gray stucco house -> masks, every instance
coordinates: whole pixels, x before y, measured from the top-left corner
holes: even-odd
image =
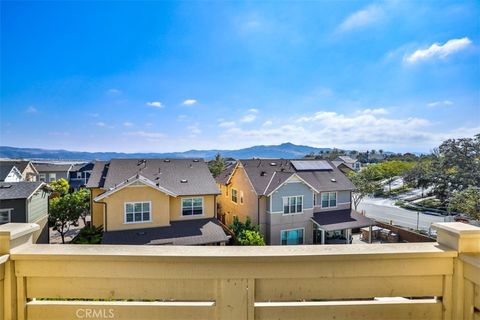
[[[52,182],[58,180],[62,178],[69,181],[69,172],[71,171],[73,164],[57,163],[47,163],[35,162],[34,165],[38,172],[38,177],[37,181],[47,182]]]
[[[12,222],[25,223],[36,223],[41,227],[34,235],[34,241],[37,243],[49,243],[48,212],[48,200],[49,192],[46,187],[46,184],[42,182],[31,182],[24,181],[20,182],[0,182],[0,224]]]
[[[241,221],[250,216],[253,223],[258,224],[267,244],[274,245],[303,244],[349,243],[352,229],[374,225],[374,221],[363,216],[352,210],[351,201],[351,193],[354,188],[352,182],[331,161],[322,160],[251,159],[238,161],[235,165],[228,168],[221,174],[216,179],[222,194],[218,197],[219,209],[219,217],[225,224],[230,224],[236,215]]]

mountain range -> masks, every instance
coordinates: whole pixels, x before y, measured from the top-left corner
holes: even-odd
[[[208,160],[214,158],[218,153],[225,158],[246,159],[255,157],[264,158],[291,158],[289,159],[301,158],[307,154],[331,150],[331,148],[319,148],[289,143],[285,143],[278,145],[262,145],[234,150],[191,150],[183,152],[157,153],[129,153],[107,152],[90,152],[59,150],[52,150],[36,148],[23,148],[4,146],[0,146],[0,158],[19,158],[37,160],[109,160],[113,158],[203,158]]]

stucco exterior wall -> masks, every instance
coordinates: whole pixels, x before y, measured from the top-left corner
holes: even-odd
[[[104,218],[103,214],[104,210],[104,205],[100,203],[93,201],[93,199],[105,191],[99,188],[92,188],[90,189],[91,193],[91,219],[92,225],[98,227],[105,224],[103,220]]]
[[[188,196],[170,197],[170,221],[183,220],[191,220],[196,219],[215,218],[215,195],[206,195],[202,196]],[[203,215],[189,216],[182,216],[182,209],[181,204],[183,198],[203,198]]]
[[[269,222],[269,229],[268,233],[267,244],[272,245],[281,245],[281,231],[284,230],[304,228],[304,244],[313,244],[313,224],[311,220],[313,213],[313,209],[304,209],[304,213],[285,215],[281,213],[277,213],[267,214]]]
[[[144,186],[130,186],[120,190],[101,200],[107,204],[106,211],[106,227],[108,231],[133,229],[155,227],[166,226],[170,226],[170,200],[168,195],[161,192],[150,187]],[[125,202],[151,202],[150,213],[150,222],[125,223]]]
[[[347,190],[343,191],[337,191],[337,206],[335,207],[330,207],[322,208],[321,205],[321,194],[316,194],[316,199],[315,212],[326,211],[332,211],[336,210],[349,209],[351,206],[351,191]]]
[[[313,208],[313,191],[305,184],[301,182],[294,182],[290,183],[287,183],[282,186],[276,191],[271,195],[271,212],[283,212],[283,197],[294,196],[303,196],[303,206],[304,210]]]
[[[259,224],[258,213],[258,197],[250,183],[243,167],[239,165],[231,179],[228,186],[220,185],[221,195],[217,196],[217,200],[220,205],[221,211],[220,213],[226,215],[226,223],[229,224],[232,222],[233,216],[238,216],[241,222],[245,221],[249,216],[254,224]],[[238,190],[238,203],[235,203],[231,200],[232,188]],[[243,204],[240,203],[240,192],[243,191]],[[264,211],[260,211],[262,215]]]

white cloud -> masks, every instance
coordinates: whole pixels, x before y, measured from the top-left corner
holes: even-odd
[[[197,102],[197,100],[193,99],[188,99],[184,101],[183,102],[182,104],[187,106],[191,106],[196,104]]]
[[[113,95],[117,95],[122,93],[122,91],[118,89],[114,88],[112,88],[108,90],[107,93]]]
[[[134,124],[130,122],[125,122],[122,124],[126,127],[130,127],[134,126]]]
[[[383,9],[377,5],[371,5],[367,7],[352,14],[345,19],[339,26],[337,30],[341,32],[345,32],[370,25],[378,21],[383,17],[384,13]]]
[[[252,122],[256,119],[256,115],[252,114],[248,114],[244,116],[240,119],[240,122],[249,123],[247,122]]]
[[[196,135],[202,133],[202,131],[199,127],[199,125],[200,124],[196,123],[193,125],[187,126],[188,131],[189,130],[192,135]]]
[[[147,102],[146,105],[149,106],[158,108],[162,108],[164,107],[162,103],[159,101],[150,101],[152,102]]]
[[[25,112],[30,114],[34,114],[38,112],[38,110],[33,106],[29,106],[26,110]]]
[[[268,120],[266,121],[261,125],[264,126],[270,126],[274,123],[272,121]]]
[[[417,50],[413,53],[404,57],[404,62],[411,63],[415,63],[420,61],[427,60],[435,58],[445,59],[450,55],[457,52],[467,48],[471,45],[472,41],[467,37],[459,39],[453,39],[449,40],[443,45],[436,43],[432,44],[429,48]]]
[[[446,106],[450,106],[453,105],[453,102],[449,100],[445,100],[441,101],[436,101],[428,103],[427,104],[428,107]]]
[[[236,127],[235,126],[235,122],[231,121],[223,121],[219,123],[219,127],[226,128]]]
[[[113,126],[111,126],[105,123],[106,122],[98,121],[100,122],[96,122],[95,125],[102,128],[113,128]]]
[[[166,136],[164,133],[158,132],[137,131],[136,131],[134,132],[127,132],[123,133],[124,135],[129,136],[144,138],[146,140],[151,142],[160,141],[166,138]]]
[[[367,108],[360,111],[357,113],[364,114],[380,115],[384,115],[388,114],[388,110],[384,109],[386,108],[381,108],[371,109]]]
[[[247,112],[249,113],[253,113],[257,114],[259,111],[259,110],[255,108],[250,108],[252,109],[248,109]]]

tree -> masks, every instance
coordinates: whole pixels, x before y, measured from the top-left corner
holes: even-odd
[[[75,197],[78,197],[78,203],[82,203],[82,208],[83,210],[80,216],[81,220],[82,219],[85,226],[87,225],[86,221],[86,217],[90,214],[90,194],[89,190],[85,188],[81,188],[81,189],[74,193]]]
[[[214,160],[210,161],[208,164],[209,169],[213,176],[216,177],[225,169],[225,164],[224,160],[221,156],[220,153],[217,153]]]
[[[466,189],[462,191],[456,192],[453,195],[450,199],[448,207],[450,211],[464,213],[472,219],[476,220],[480,220],[480,188],[471,186]]]
[[[50,226],[52,226],[55,231],[59,232],[62,239],[62,243],[65,243],[65,234],[69,231],[71,226],[77,224],[79,219],[84,211],[84,205],[83,200],[78,194],[75,193],[71,194],[67,194],[61,197],[57,197],[50,200],[49,221]]]
[[[233,232],[235,236],[235,244],[240,245],[265,245],[265,243],[262,235],[260,234],[258,225],[254,225],[249,217],[247,217],[245,223],[243,223],[239,220],[237,216],[234,216],[232,224],[229,227]]]
[[[349,178],[355,186],[355,190],[352,194],[352,200],[354,205],[354,209],[357,210],[358,206],[364,197],[370,194],[372,194],[381,187],[380,183],[377,181],[378,179],[374,174],[373,170],[368,170],[368,167],[356,173],[352,171],[349,175]]]
[[[53,197],[63,196],[63,195],[67,194],[70,188],[70,186],[67,180],[63,178],[60,179],[49,183],[50,187],[53,189],[52,196]]]
[[[238,243],[239,245],[260,246],[264,246],[265,242],[262,235],[257,231],[251,230],[245,230],[245,231],[241,233],[240,237],[238,239]]]
[[[443,203],[447,203],[450,196],[455,192],[463,191],[470,186],[480,186],[480,133],[473,138],[450,139],[443,142],[434,154],[434,158],[432,162],[432,171],[430,178],[434,187],[434,193]]]
[[[404,172],[403,177],[404,182],[409,184],[416,188],[421,188],[422,192],[422,198],[423,196],[424,189],[431,185],[431,181],[430,176],[432,172],[432,165],[431,161],[427,159],[416,163],[413,167]]]
[[[381,175],[383,179],[385,179],[389,186],[389,191],[391,191],[391,183],[399,176],[405,173],[405,172],[413,167],[413,163],[406,162],[402,161],[394,160],[392,161],[388,161],[384,162],[374,165],[379,170]]]

